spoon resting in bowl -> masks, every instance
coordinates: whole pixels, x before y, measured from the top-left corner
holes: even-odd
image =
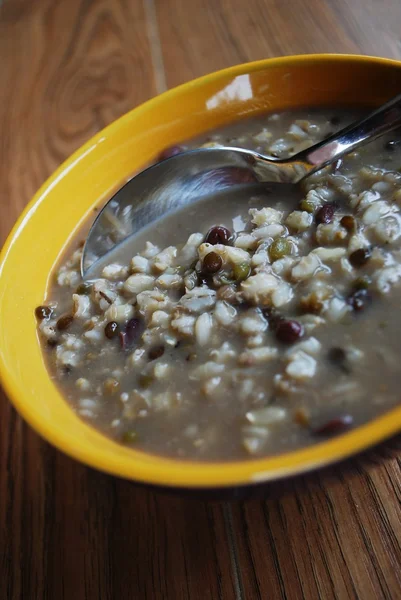
[[[92,225],[84,246],[81,263],[81,275],[87,281],[94,273],[97,264],[116,247],[146,226],[179,208],[232,187],[241,185],[258,186],[268,183],[270,194],[287,192],[292,196],[298,191],[301,199],[302,191],[300,184],[306,177],[335,162],[348,153],[401,125],[401,98],[400,94],[361,120],[348,126],[322,141],[286,159],[280,159],[250,150],[232,147],[203,148],[183,152],[151,166],[133,177],[118,190],[102,209]]]

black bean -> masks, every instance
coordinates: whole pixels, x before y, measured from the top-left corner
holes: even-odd
[[[347,414],[332,419],[314,429],[313,432],[316,435],[329,436],[338,434],[342,433],[353,425],[353,417]]]
[[[161,161],[171,157],[175,156],[184,152],[184,148],[181,146],[177,145],[166,148],[159,155],[158,159]]]
[[[356,222],[354,217],[350,215],[346,215],[341,218],[340,222],[341,226],[345,228],[348,232],[354,232],[356,229]]]
[[[277,325],[275,331],[276,336],[278,340],[282,342],[287,344],[291,344],[299,340],[303,336],[304,330],[302,325],[298,322],[294,320],[288,320],[282,319]]]
[[[228,245],[230,241],[232,235],[230,231],[225,227],[220,225],[221,226],[216,226],[210,229],[205,238],[205,242],[214,245],[219,244]]]
[[[350,369],[347,363],[347,357],[346,353],[344,349],[340,347],[333,347],[329,349],[327,357],[330,362],[332,363],[345,373],[348,374],[350,373]]]
[[[152,349],[149,350],[148,355],[149,360],[153,361],[159,358],[163,355],[165,350],[163,345],[152,348]]]
[[[67,314],[60,317],[57,322],[56,326],[59,331],[63,331],[69,328],[73,322],[74,318],[72,315]]]
[[[316,212],[315,219],[316,224],[328,224],[332,222],[334,216],[335,210],[335,205],[331,203],[326,203]]]
[[[209,252],[205,257],[202,263],[202,269],[203,273],[212,274],[217,272],[221,269],[222,265],[222,260],[221,256],[214,252]]]
[[[118,335],[119,331],[119,327],[118,323],[114,321],[110,321],[105,327],[105,336],[109,339],[111,339]]]
[[[364,310],[371,301],[371,297],[366,289],[360,289],[355,291],[350,294],[347,300],[348,304],[352,307],[354,311],[358,312]]]
[[[352,266],[358,268],[363,266],[367,263],[371,256],[371,251],[367,248],[361,248],[357,250],[356,250],[349,255],[349,260]]]
[[[137,318],[131,318],[127,323],[125,327],[126,341],[128,345],[132,345],[138,338],[141,332],[142,326],[141,321]]]
[[[71,365],[65,364],[67,365],[63,365],[62,370],[62,371],[65,375],[69,375],[72,372],[73,368]]]
[[[37,319],[41,321],[45,319],[49,319],[52,315],[53,311],[53,309],[47,306],[41,305],[43,306],[38,306],[35,310],[35,315]]]

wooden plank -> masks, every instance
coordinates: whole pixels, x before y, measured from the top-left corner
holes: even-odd
[[[43,441],[21,421],[2,394],[0,398],[0,599],[112,600],[130,598],[174,600],[234,598],[230,558],[221,507],[180,498],[168,498],[90,470],[60,454]],[[67,0],[60,2],[49,0],[8,0],[0,10],[0,131],[0,235],[3,242],[20,211],[39,186],[60,162],[103,126],[155,93],[157,80],[154,76],[147,15],[141,1],[109,0]]]

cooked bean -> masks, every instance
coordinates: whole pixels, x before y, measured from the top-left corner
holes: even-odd
[[[328,224],[332,222],[334,216],[335,210],[335,205],[331,203],[326,203],[318,210],[315,216],[315,220],[316,224]]]
[[[56,326],[59,331],[63,331],[68,329],[71,325],[73,323],[74,317],[71,315],[62,315],[57,321],[57,322]]]
[[[154,379],[152,375],[148,375],[142,374],[138,376],[138,382],[141,388],[145,389],[149,388],[152,383],[153,383]]]
[[[353,308],[353,310],[358,312],[363,310],[370,303],[371,299],[370,295],[366,289],[359,289],[354,292],[350,294],[347,300],[348,304]]]
[[[350,215],[346,215],[341,218],[340,223],[348,232],[354,232],[356,229],[356,222],[354,217]]]
[[[230,241],[232,235],[230,231],[225,227],[220,225],[221,226],[216,226],[210,229],[205,238],[205,242],[214,245],[219,244],[228,245]]]
[[[103,388],[105,392],[109,395],[113,395],[117,392],[118,392],[120,388],[120,384],[118,380],[114,378],[107,378],[104,383]]]
[[[222,260],[221,256],[214,252],[209,252],[205,257],[202,264],[202,269],[203,273],[212,274],[217,272],[221,269],[222,265]]]
[[[119,332],[120,343],[123,350],[126,350],[132,347],[139,337],[141,333],[142,327],[141,321],[137,318],[131,318],[127,323],[124,331]]]
[[[287,344],[291,344],[297,341],[302,337],[304,332],[303,327],[300,323],[294,320],[283,320],[285,319],[279,321],[276,327],[275,334],[279,341]]]
[[[84,282],[83,281],[77,288],[75,293],[79,295],[89,295],[92,289],[92,285],[90,283]]]
[[[357,250],[356,250],[349,256],[349,260],[352,266],[356,267],[354,268],[359,268],[363,266],[367,263],[371,256],[371,253],[369,249],[365,248],[361,248]]]
[[[165,350],[163,345],[152,348],[152,349],[149,350],[148,355],[149,360],[152,361],[159,358],[163,355]]]
[[[35,315],[38,320],[41,321],[45,319],[49,319],[52,315],[53,311],[53,309],[47,306],[41,305],[43,306],[38,306],[35,310]]]
[[[141,323],[139,319],[137,318],[131,318],[127,323],[125,328],[125,332],[127,336],[127,340],[129,344],[131,344],[136,341],[136,340],[139,336],[141,331]]]
[[[332,419],[314,429],[313,432],[316,435],[329,436],[338,434],[342,433],[352,426],[353,422],[353,417],[347,414]]]
[[[309,213],[313,213],[315,209],[315,204],[309,200],[305,198],[301,201],[300,205],[300,209]]]
[[[284,238],[277,238],[271,245],[269,249],[269,255],[271,260],[274,261],[279,259],[291,253],[291,245],[289,241]]]
[[[108,339],[111,339],[118,335],[119,331],[119,327],[118,323],[114,321],[110,321],[105,327],[105,334]]]
[[[309,425],[310,420],[309,416],[307,412],[304,408],[301,407],[296,410],[294,414],[294,419],[295,423],[296,423],[302,427],[308,427]]]
[[[245,280],[249,275],[251,270],[250,265],[247,263],[239,263],[241,264],[236,264],[233,269],[234,275],[235,280],[238,282]]]

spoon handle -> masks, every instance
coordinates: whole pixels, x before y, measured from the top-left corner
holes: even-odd
[[[305,163],[309,166],[308,175],[331,163],[364,144],[392,130],[401,124],[401,94],[400,94],[373,112],[365,118],[343,129],[311,148],[305,150],[291,158]]]

